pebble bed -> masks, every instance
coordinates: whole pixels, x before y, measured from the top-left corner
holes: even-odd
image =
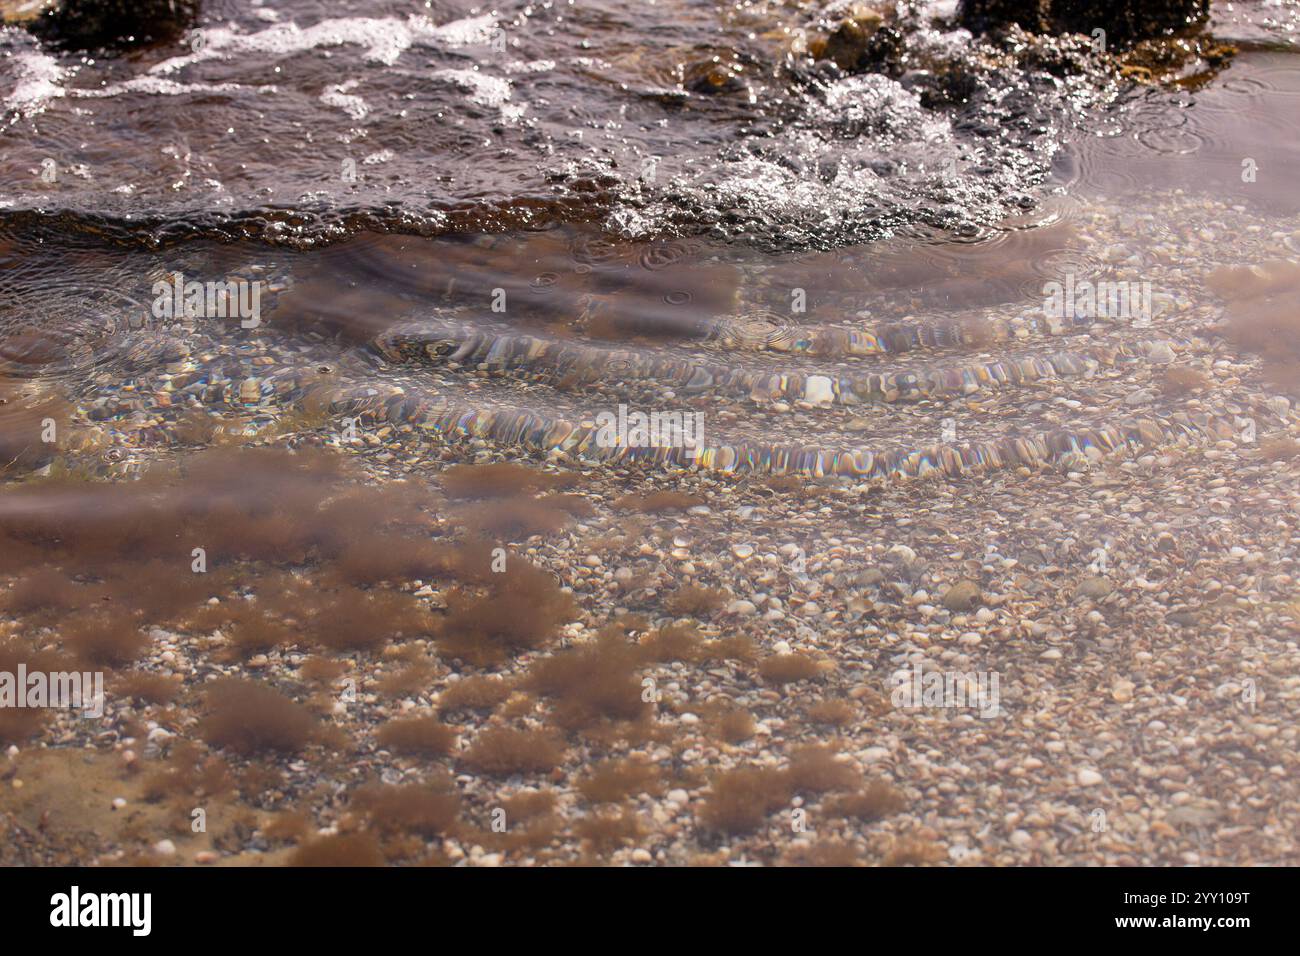
[[[178,834],[147,815],[130,763],[164,756],[172,738],[192,734],[198,716],[184,708],[140,707],[111,698],[99,723],[58,716],[39,738],[0,755],[0,818],[10,823],[0,862],[284,862],[293,848],[267,834],[277,814],[301,812],[317,834],[350,833],[360,826],[346,796],[361,780],[413,783],[450,768],[471,829],[425,841],[429,860],[459,865],[885,863],[978,865],[1295,864],[1300,697],[1300,458],[1287,450],[1300,434],[1294,403],[1260,375],[1260,362],[1217,335],[1225,308],[1203,285],[1212,265],[1294,260],[1300,234],[1276,232],[1212,201],[1178,194],[1152,199],[1160,217],[1131,209],[1086,209],[1078,228],[1085,245],[1113,267],[1140,256],[1141,275],[1170,300],[1147,330],[1095,325],[1049,337],[1071,339],[1073,377],[1007,375],[992,388],[919,389],[920,377],[875,383],[843,410],[798,374],[757,396],[750,381],[734,395],[703,385],[705,407],[734,441],[712,440],[698,459],[593,447],[582,404],[620,393],[625,380],[597,374],[586,392],[552,394],[555,360],[538,379],[530,362],[403,363],[380,381],[388,357],[413,358],[410,335],[322,370],[318,355],[268,344],[231,355],[190,342],[167,364],[140,362],[138,376],[108,381],[78,409],[79,441],[104,472],[126,477],[163,454],[182,413],[198,408],[234,423],[252,443],[336,447],[376,485],[402,480],[437,490],[448,465],[517,461],[580,479],[571,491],[590,506],[562,530],[499,543],[554,575],[578,604],[555,649],[588,645],[607,624],[640,617],[642,635],[687,617],[706,639],[748,636],[759,660],[650,663],[637,672],[657,690],[647,734],[565,736],[563,761],[554,771],[494,777],[469,770],[463,756],[500,715],[464,713],[452,721],[457,741],[445,759],[402,757],[377,744],[376,728],[396,716],[429,713],[465,673],[433,655],[422,687],[388,694],[379,685],[405,660],[398,649],[340,657],[357,697],[323,705],[351,749],[275,759],[276,785],[223,807],[211,834]],[[738,768],[784,769],[803,745],[827,745],[854,780],[885,782],[899,797],[877,820],[848,816],[829,790],[796,793],[746,833],[718,832],[703,820],[718,777]],[[229,664],[212,658],[221,635],[158,631],[137,670],[176,678],[189,691],[220,675],[296,685],[308,655],[290,647]],[[93,767],[106,813],[94,838],[56,839],[43,831],[36,776],[63,753]],[[997,715],[969,706],[917,706],[894,695],[899,673],[998,675]],[[596,763],[617,757],[654,767],[654,785],[627,793],[612,837],[581,825],[611,815],[578,787]],[[506,846],[487,838],[493,809],[534,790],[554,794],[555,836]],[[666,608],[671,595],[692,584],[724,595],[716,606],[680,616]],[[630,514],[621,500],[668,490],[688,496],[677,511]],[[794,655],[814,661],[813,672],[783,685],[764,676],[763,661]],[[1199,370],[1206,385],[1171,395],[1158,377],[1174,363]],[[721,704],[752,714],[752,732],[737,740],[717,731]],[[1009,341],[1028,348],[1032,320],[988,309]],[[521,727],[545,727],[546,709],[535,699],[504,704]],[[448,596],[440,586],[418,579],[403,586],[438,614]],[[632,360],[669,391],[683,387],[653,356]],[[495,671],[511,681],[551,650],[525,653]],[[360,415],[356,441],[341,438],[339,420]],[[959,441],[937,441],[942,418],[952,419]],[[969,348],[955,336],[911,349]],[[865,434],[880,450],[838,444]],[[501,341],[466,344],[466,360]]]

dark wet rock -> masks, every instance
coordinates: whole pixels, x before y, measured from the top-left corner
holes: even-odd
[[[904,47],[904,38],[897,28],[886,24],[881,15],[871,10],[859,15],[842,20],[824,40],[815,41],[810,48],[814,56],[834,62],[843,72],[854,73],[869,71],[901,72],[901,57]]]
[[[687,91],[706,95],[712,95],[738,92],[745,89],[741,64],[722,61],[718,56],[701,62],[690,64],[684,69],[683,86]]]
[[[0,23],[8,25],[18,25],[27,24],[35,20],[45,11],[54,5],[55,0],[0,0]]]
[[[1094,29],[1104,29],[1109,40],[1126,43],[1145,38],[1170,34],[1206,19],[1209,13],[1210,0],[1051,0],[1053,24],[1058,30],[1091,34]]]
[[[1095,30],[1102,30],[1107,44],[1127,45],[1146,38],[1168,35],[1205,19],[1209,11],[1209,0],[961,0],[959,17],[963,25],[977,31],[988,31],[1014,24],[1036,33],[1080,33],[1093,36]]]
[[[1173,80],[1188,88],[1204,85],[1228,64],[1237,51],[1236,46],[1219,42],[1206,36],[1145,40],[1123,54],[1121,71],[1124,76],[1142,82],[1165,81]]]
[[[123,48],[176,39],[194,24],[199,12],[200,0],[59,0],[49,4],[50,8],[30,24],[32,31],[51,44],[70,49]]]
[[[1038,33],[1046,33],[1052,30],[1050,12],[1051,0],[961,0],[959,7],[959,19],[962,24],[973,30],[982,32],[1013,25]]]
[[[1038,42],[1026,45],[1020,58],[1025,69],[1039,71],[1061,78],[1095,74],[1099,68],[1115,69],[1114,58],[1098,51],[1089,38],[1067,34],[1059,37],[1037,37]],[[1005,39],[1011,45],[1020,45],[1026,35],[1013,27],[1011,33]]]

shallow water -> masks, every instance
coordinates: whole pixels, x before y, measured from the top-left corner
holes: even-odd
[[[1179,400],[1123,403],[1159,380],[1167,342],[1185,365],[1199,361],[1188,338],[1218,300],[1204,279],[1218,265],[1294,258],[1298,203],[1289,174],[1298,164],[1294,95],[1300,72],[1290,52],[1242,52],[1225,71],[1195,91],[1135,89],[1059,145],[1035,207],[959,240],[920,226],[872,243],[783,251],[702,236],[645,240],[625,238],[596,223],[555,223],[526,232],[427,237],[362,233],[307,252],[195,240],[155,252],[120,249],[59,225],[62,216],[11,218],[5,248],[5,371],[32,394],[65,389],[93,418],[121,459],[147,459],[177,416],[193,411],[232,418],[249,434],[311,400],[353,402],[373,388],[365,414],[385,418],[399,393],[420,405],[420,420],[451,438],[484,432],[527,453],[610,457],[590,436],[596,415],[619,408],[707,413],[703,458],[682,449],[639,449],[628,456],[738,470],[879,476],[939,469],[955,473],[1082,452],[1124,450],[1147,427],[1172,440],[1212,436],[1231,413],[1211,406],[1189,421]],[[235,319],[158,317],[155,286],[179,273],[187,280],[258,282],[260,317],[254,329]],[[1045,287],[1072,275],[1076,281],[1146,283],[1153,316],[1054,316],[1045,309]],[[184,226],[194,222],[164,200],[141,199],[143,206]],[[103,196],[86,185],[75,215],[87,216]]]
[[[1300,287],[1300,53],[1295,49],[1300,2],[1218,5],[1210,31],[1240,48],[1228,64],[1161,85],[1126,83],[1109,71],[1053,72],[1027,67],[1024,52],[994,54],[942,19],[945,5],[924,5],[904,19],[902,68],[846,77],[800,56],[824,9],[797,4],[616,3],[438,4],[415,16],[404,4],[291,2],[214,4],[189,42],[94,58],[47,52],[19,30],[0,33],[0,438],[7,522],[62,511],[88,529],[103,499],[69,491],[63,480],[135,478],[213,446],[256,444],[382,451],[370,481],[412,470],[418,453],[453,461],[517,460],[674,489],[684,474],[792,476],[848,487],[1059,469],[1063,481],[1120,459],[1177,472],[1184,451],[1289,434],[1300,347],[1285,320],[1275,346],[1239,329],[1275,320]],[[702,425],[693,441],[604,440],[600,426],[621,414],[667,415]],[[1133,308],[1052,307],[1052,284],[1117,283],[1134,290]],[[187,315],[185,282],[229,284]],[[538,554],[532,531],[500,537]],[[683,527],[673,553],[695,546]]]

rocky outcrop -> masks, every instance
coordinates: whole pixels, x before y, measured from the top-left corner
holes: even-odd
[[[0,23],[7,25],[19,25],[28,24],[35,20],[46,10],[54,6],[54,0],[0,0]]]
[[[962,24],[975,31],[985,31],[1014,24],[1036,33],[1081,33],[1089,36],[1097,29],[1104,30],[1107,43],[1126,45],[1145,39],[1170,34],[1202,20],[1209,14],[1209,0],[961,0],[959,14]]]
[[[5,5],[7,22],[9,7],[23,8],[24,19],[32,31],[51,44],[71,49],[121,48],[175,39],[192,26],[199,12],[200,0],[1,0]],[[40,13],[33,16],[33,7]]]
[[[972,30],[981,32],[1015,24],[1031,32],[1042,33],[1050,32],[1052,28],[1050,14],[1051,0],[962,0],[959,4],[959,18],[962,24]]]

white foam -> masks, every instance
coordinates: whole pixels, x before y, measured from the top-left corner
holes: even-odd
[[[68,92],[75,97],[104,98],[126,93],[139,93],[168,96],[214,93],[228,93],[254,90],[259,93],[277,93],[277,87],[273,86],[248,87],[237,83],[184,83],[147,75],[97,89],[74,89]]]
[[[67,95],[62,83],[67,77],[68,71],[60,67],[53,57],[37,51],[23,51],[13,55],[10,61],[14,66],[17,77],[16,86],[5,99],[6,107],[17,110],[20,114],[29,115],[42,111],[51,100]]]
[[[153,74],[168,74],[205,60],[246,55],[279,56],[320,48],[353,45],[364,47],[367,60],[392,66],[405,51],[416,45],[455,47],[489,43],[496,26],[496,16],[485,14],[440,25],[422,15],[412,15],[404,21],[393,18],[367,18],[353,17],[329,19],[304,29],[291,22],[277,24],[252,34],[243,34],[226,27],[210,27],[196,30],[193,35],[194,52],[171,58],[150,68]]]
[[[503,78],[487,75],[477,71],[466,69],[445,69],[433,72],[432,77],[449,81],[468,93],[471,101],[479,105],[491,107],[500,107],[510,99],[512,91],[511,83]]]
[[[507,79],[468,69],[442,69],[430,75],[435,79],[441,79],[452,83],[462,90],[468,93],[471,102],[481,106],[499,109],[501,121],[506,124],[512,124],[520,120],[526,111],[527,104],[510,103],[513,90],[511,82]]]
[[[350,94],[349,91],[358,86],[360,81],[353,79],[338,85],[327,87],[320,96],[320,100],[326,105],[342,109],[350,117],[357,120],[363,120],[369,113],[369,106],[362,97]]]
[[[533,73],[548,72],[554,70],[556,65],[555,60],[538,60],[534,61],[513,61],[505,66],[505,70],[510,73]]]

